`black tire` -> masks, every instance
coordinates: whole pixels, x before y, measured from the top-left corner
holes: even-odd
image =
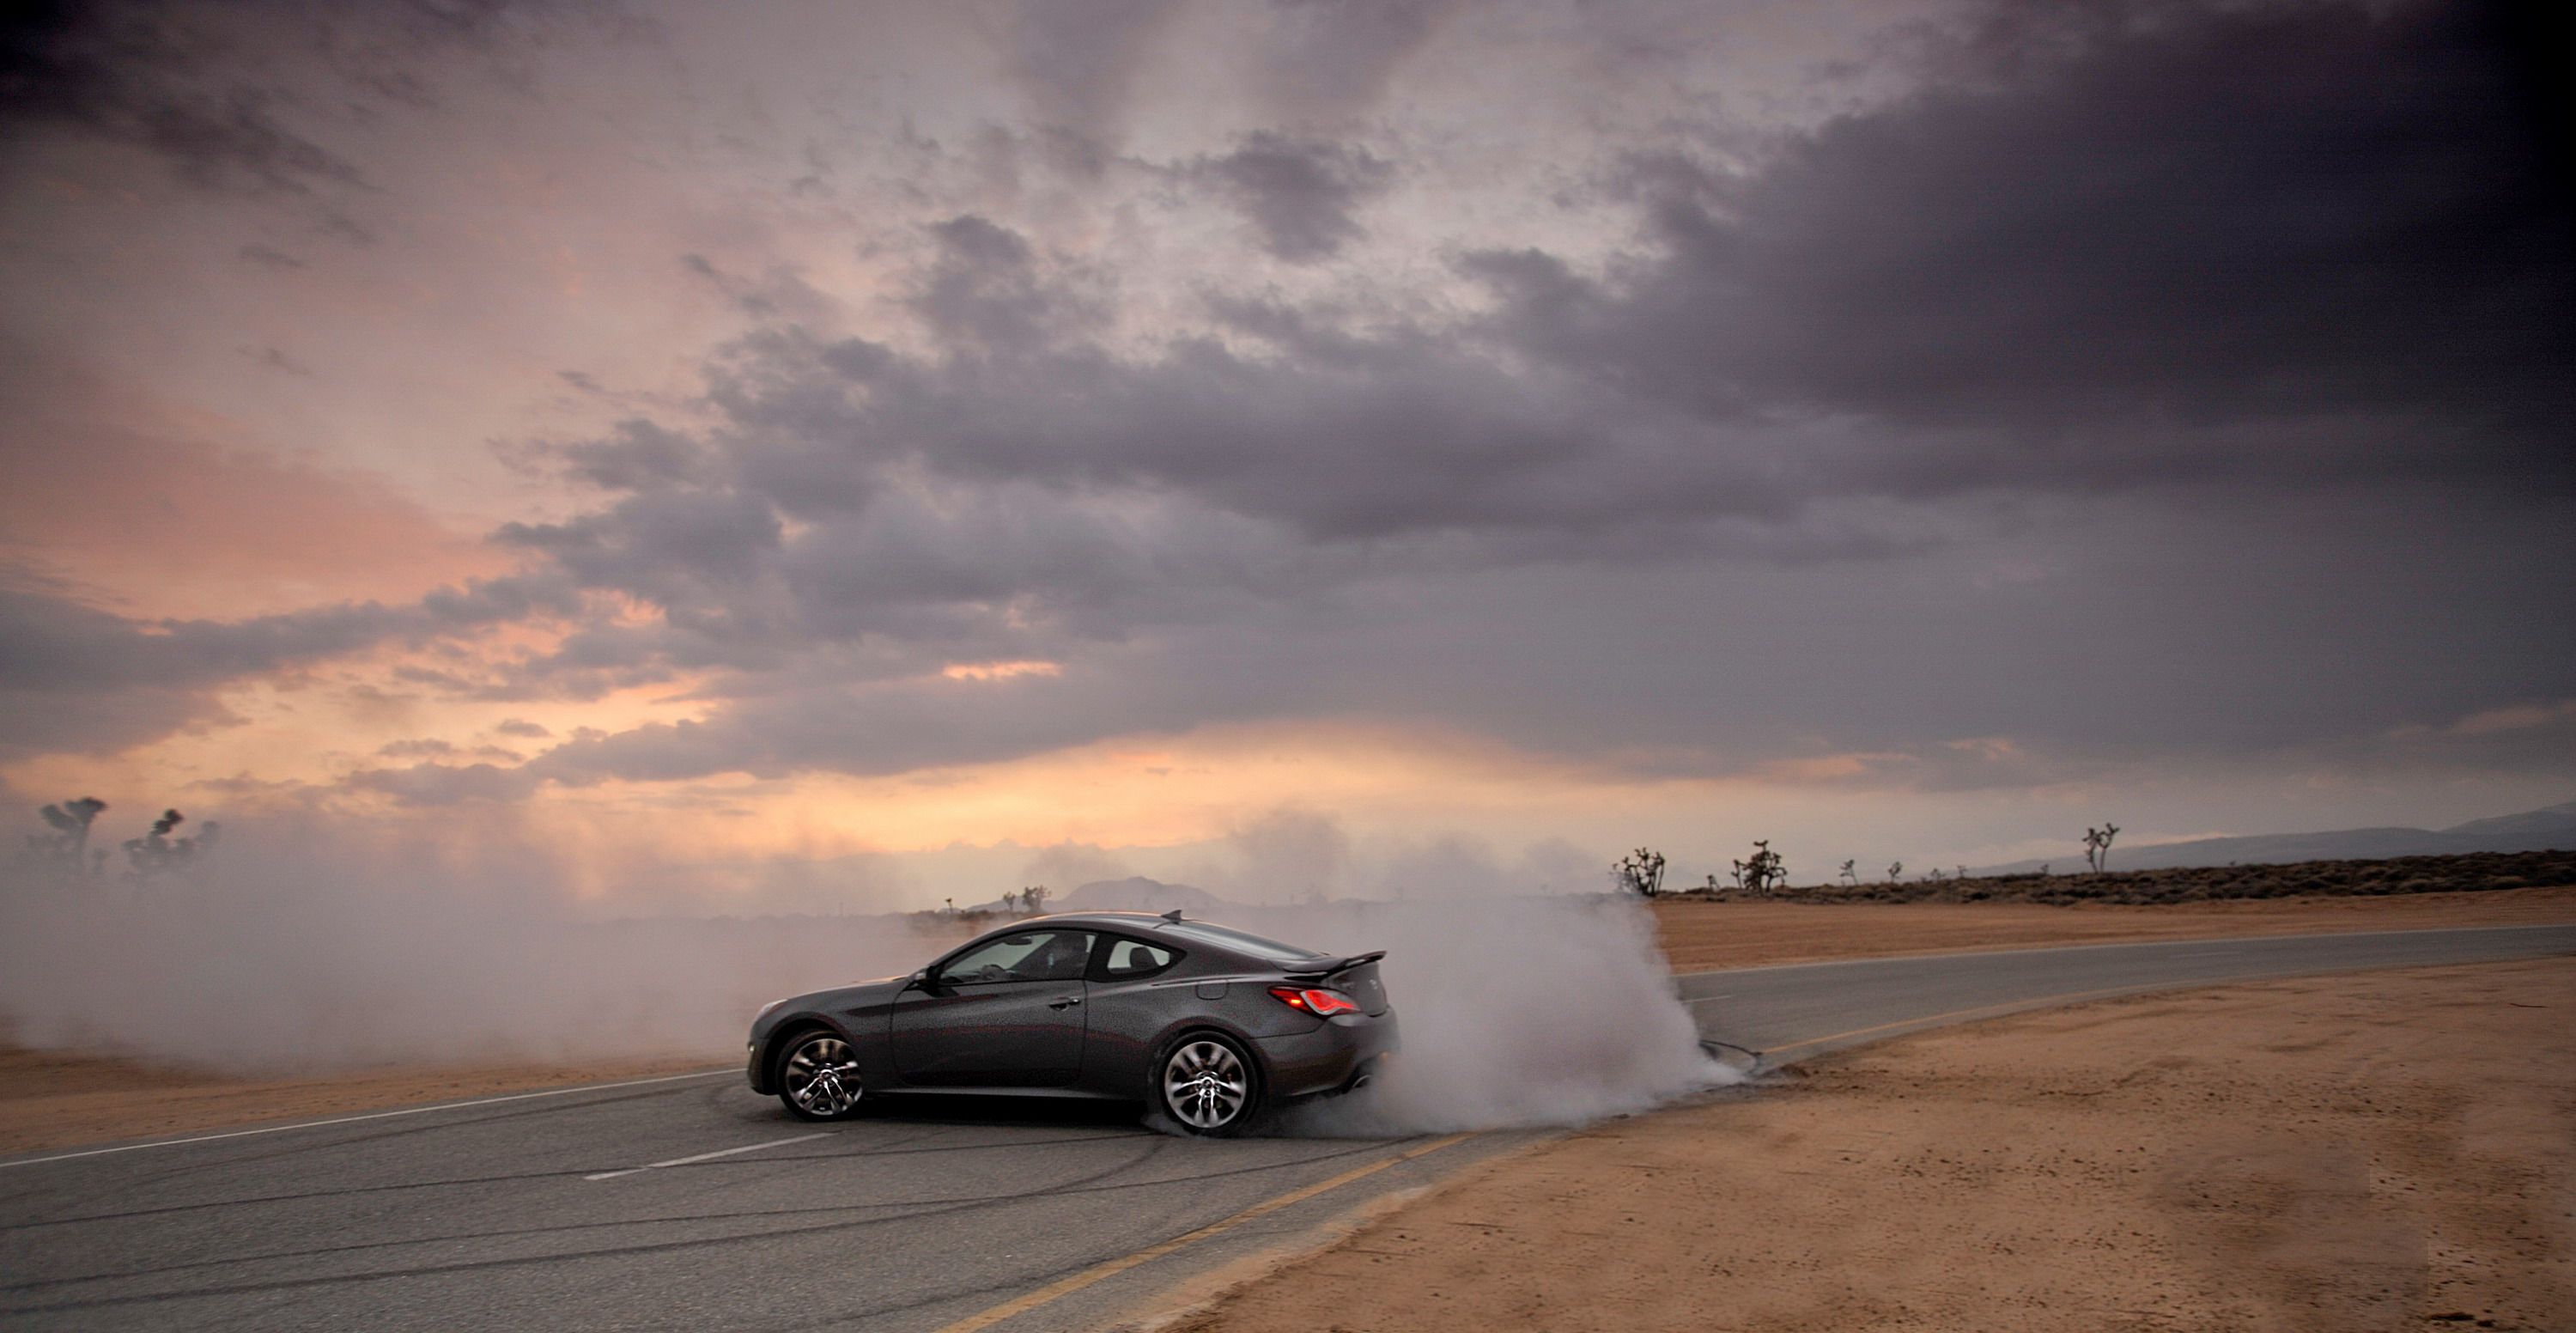
[[[820,1028],[796,1032],[781,1042],[772,1075],[780,1100],[792,1117],[811,1122],[836,1122],[856,1118],[871,1104],[864,1098],[853,1048],[837,1032]]]
[[[1153,1075],[1153,1104],[1187,1134],[1210,1137],[1230,1137],[1241,1133],[1256,1120],[1262,1110],[1263,1090],[1260,1070],[1249,1051],[1236,1039],[1215,1031],[1197,1031],[1182,1035],[1168,1046],[1156,1062]]]

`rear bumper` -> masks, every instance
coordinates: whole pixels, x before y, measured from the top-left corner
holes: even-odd
[[[1399,1029],[1393,1012],[1374,1017],[1344,1016],[1326,1020],[1312,1031],[1257,1040],[1271,1084],[1271,1095],[1282,1100],[1349,1090],[1374,1070],[1377,1061],[1400,1047]]]

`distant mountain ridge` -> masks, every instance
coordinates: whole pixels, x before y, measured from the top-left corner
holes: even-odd
[[[2240,836],[2112,848],[2110,863],[2112,870],[2144,870],[2248,864],[2275,864],[2319,860],[2362,860],[2404,856],[2453,855],[2477,852],[2520,852],[2576,849],[2576,801],[2517,814],[2474,820],[2439,830],[2396,827],[2378,827],[2305,833]],[[2072,848],[2066,857],[2030,860],[1972,870],[1975,875],[2033,874],[2045,864],[2061,872],[2083,867],[2081,852]]]
[[[1166,883],[1142,876],[1132,876],[1124,879],[1095,881],[1081,885],[1047,906],[1054,910],[1140,910],[1160,912],[1175,908],[1205,910],[1229,906],[1228,901],[1204,890],[1184,884]]]

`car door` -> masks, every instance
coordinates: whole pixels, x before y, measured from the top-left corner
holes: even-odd
[[[1196,999],[1194,983],[1173,976],[1186,954],[1169,942],[1152,942],[1115,934],[1104,934],[1087,986],[1085,1053],[1081,1078],[1087,1089],[1130,1096],[1146,1079],[1157,1039],[1179,1019],[1207,1008],[1207,1001]]]
[[[1040,928],[993,937],[940,964],[925,981],[900,995],[890,1013],[890,1047],[898,1071],[908,1084],[924,1087],[1058,1087],[1073,1084],[1080,1076],[1086,1022],[1084,977],[1093,940],[1091,931]]]

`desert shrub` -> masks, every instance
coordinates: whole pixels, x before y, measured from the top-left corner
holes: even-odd
[[[1927,902],[2006,901],[2061,905],[2079,903],[2153,904],[2231,899],[2269,899],[2300,895],[2367,896],[2532,887],[2536,885],[2576,885],[2576,850],[2400,858],[2381,861],[2337,861],[2113,872],[2079,877],[2025,875],[1978,877],[1964,882],[1945,873],[1940,879],[1895,879],[1854,886],[1775,887],[1766,895],[1778,900],[1810,902]],[[1693,894],[1721,899],[1751,896],[1745,890],[1720,883]]]

